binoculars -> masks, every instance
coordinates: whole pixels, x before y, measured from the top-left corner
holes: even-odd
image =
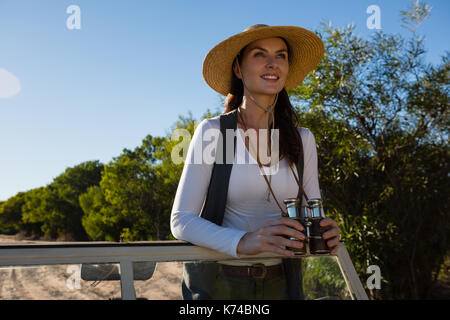
[[[331,252],[326,242],[322,237],[323,233],[329,229],[320,226],[320,221],[326,217],[323,210],[322,200],[317,198],[308,200],[306,206],[302,206],[302,199],[291,198],[284,200],[287,210],[287,212],[290,218],[297,220],[303,225],[304,229],[303,233],[305,234],[304,246],[300,249],[296,248],[291,248],[296,255],[313,254],[327,254]],[[295,238],[289,238],[291,240],[302,241]]]

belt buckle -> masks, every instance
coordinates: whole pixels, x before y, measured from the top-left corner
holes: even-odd
[[[259,264],[255,264],[248,268],[248,269],[249,276],[253,276],[251,277],[258,279],[262,279],[266,277],[267,273],[267,269],[265,265],[261,263],[257,263]],[[258,269],[259,267],[262,271],[261,270],[261,275],[254,275],[256,274],[252,271],[255,269]]]

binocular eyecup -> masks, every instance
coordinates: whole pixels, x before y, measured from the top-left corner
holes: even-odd
[[[327,231],[328,228],[320,226],[320,221],[326,217],[323,210],[322,200],[317,198],[308,200],[306,206],[302,206],[301,200],[296,198],[290,198],[285,200],[284,199],[289,217],[298,221],[302,224],[304,228],[305,240],[299,240],[295,238],[290,238],[290,240],[301,241],[304,243],[303,248],[289,248],[297,255],[314,254],[312,255],[330,254],[330,249],[327,244],[325,239],[323,239],[323,233]]]

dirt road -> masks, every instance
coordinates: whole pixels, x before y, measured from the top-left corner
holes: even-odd
[[[82,280],[79,276],[81,265],[75,265],[18,266],[0,267],[0,300],[104,300],[120,298],[120,281],[103,281],[94,286],[95,282]],[[157,263],[155,272],[149,280],[134,282],[136,294],[138,298],[165,300],[176,300],[181,299],[181,284],[182,262]],[[27,242],[25,241],[17,241],[14,236],[0,235],[0,243]]]

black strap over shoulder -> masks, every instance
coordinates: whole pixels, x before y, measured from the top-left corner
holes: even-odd
[[[223,220],[225,209],[229,183],[236,147],[236,135],[234,134],[237,128],[237,109],[234,110],[220,116],[220,127],[221,135],[219,135],[218,144],[216,150],[216,160],[213,166],[211,178],[205,202],[201,212],[200,216],[221,226]],[[224,143],[224,140],[227,136],[226,129],[233,129],[233,133],[234,137],[233,142],[234,152],[228,154],[228,160],[227,157],[227,147],[230,143]],[[303,151],[296,165],[299,180],[301,184],[303,180],[303,168],[304,166]],[[302,199],[302,190],[299,188],[297,196],[298,199]],[[303,150],[303,146],[301,137],[299,132],[299,139],[301,146],[301,150]]]
[[[218,225],[222,224],[224,215],[231,172],[233,166],[234,154],[233,151],[231,159],[226,159],[227,151],[227,143],[223,143],[226,136],[226,129],[233,129],[233,134],[237,128],[237,108],[229,113],[220,115],[220,126],[221,134],[218,141],[218,146],[224,146],[216,148],[216,159],[222,159],[222,161],[216,161],[213,166],[210,183],[203,208],[200,216]],[[185,263],[182,286],[183,290],[183,297],[186,299],[212,299],[214,290],[214,280],[217,273],[217,264],[210,263],[206,269],[199,264],[191,263]],[[302,285],[302,264],[300,259],[293,259],[285,258],[283,262],[287,283],[287,290],[290,299],[299,300],[303,300],[304,296]],[[303,169],[304,163],[302,151],[302,155],[296,164],[299,182],[302,183],[303,179]],[[301,199],[302,195],[301,189],[299,187],[298,198]],[[236,135],[234,134],[234,150],[236,150]],[[186,280],[185,275],[189,275]],[[302,143],[301,136],[300,143]]]
[[[237,109],[220,116],[220,128],[221,134],[219,135],[218,144],[216,148],[216,160],[213,166],[212,174],[205,202],[200,216],[219,225],[222,224],[226,203],[229,181],[233,165],[234,155],[236,147],[236,139],[235,132],[237,128]],[[226,137],[227,137],[226,129],[233,129],[234,138],[233,140],[234,152],[227,154],[227,145],[230,143],[223,143],[227,141]],[[222,159],[222,161],[217,161],[218,159]]]

